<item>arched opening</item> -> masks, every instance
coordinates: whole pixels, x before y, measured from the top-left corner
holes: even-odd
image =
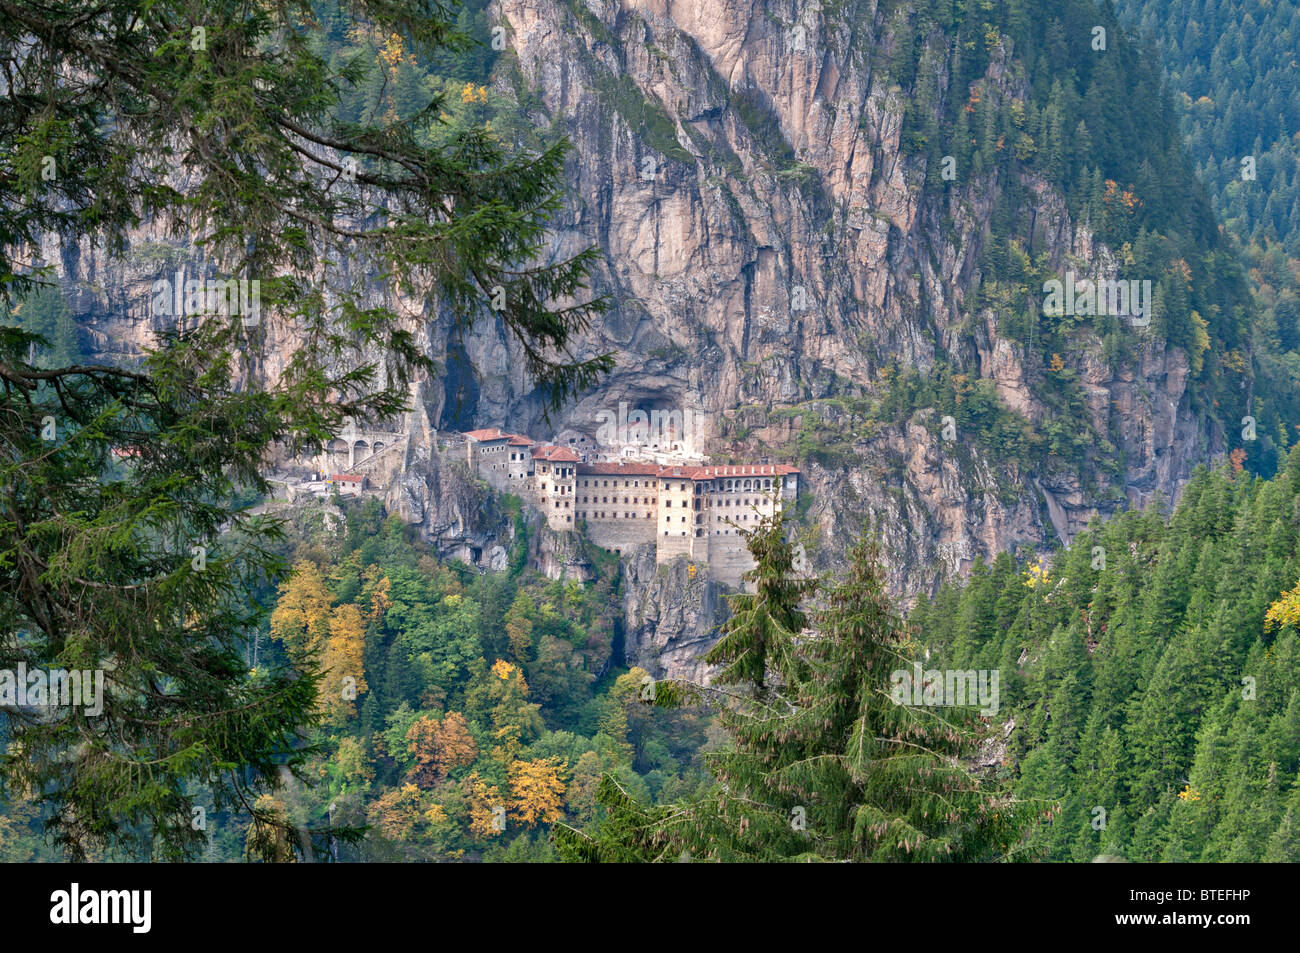
[[[327,457],[326,469],[331,472],[338,472],[347,468],[349,457],[349,447],[346,441],[336,438],[329,441],[326,446]]]

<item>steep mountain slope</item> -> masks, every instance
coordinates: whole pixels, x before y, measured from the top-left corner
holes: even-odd
[[[1253,479],[1228,467],[1197,471],[1171,517],[1131,511],[1089,533],[1034,571],[1024,571],[1008,553],[977,567],[963,586],[942,589],[933,602],[922,601],[911,616],[927,644],[927,668],[1000,670],[1000,707],[996,718],[1008,736],[998,767],[1015,779],[1019,796],[1063,803],[1059,814],[1036,833],[1051,860],[1089,860],[1103,852],[1141,861],[1295,862],[1300,856],[1295,827],[1300,818],[1300,693],[1296,688],[1300,649],[1296,628],[1300,569],[1296,511],[1300,482],[1300,451],[1292,451],[1272,480]]]
[[[573,199],[557,244],[569,249],[594,240],[607,255],[600,289],[613,295],[616,309],[590,339],[591,351],[615,350],[620,364],[604,385],[565,410],[560,428],[594,436],[603,408],[682,406],[706,411],[711,449],[731,458],[797,459],[809,470],[818,564],[833,561],[842,531],[871,515],[881,520],[900,592],[929,588],[939,573],[1018,542],[1049,543],[1077,532],[1093,514],[1177,492],[1194,462],[1228,449],[1217,415],[1234,420],[1250,381],[1241,352],[1245,296],[1185,161],[1151,64],[1088,4],[975,4],[959,19],[960,5],[876,3],[583,3],[579,0],[501,0],[501,12],[534,124],[560,127],[573,140]],[[1041,282],[1071,270],[1083,275],[1150,279],[1156,287],[1156,317],[1148,329],[1112,317],[1042,317]],[[505,385],[506,355],[479,339],[469,355],[497,386],[480,389],[474,419],[528,427],[538,418],[526,395]],[[956,439],[944,440],[942,416],[952,415]],[[1094,27],[1109,31],[1105,50],[1095,50]]]
[[[1156,41],[1180,107],[1182,130],[1199,178],[1205,182],[1224,226],[1240,243],[1258,306],[1255,355],[1261,393],[1268,394],[1268,406],[1258,399],[1253,412],[1293,421],[1300,417],[1300,55],[1300,5],[1292,0],[1192,0],[1175,4],[1143,0],[1121,0],[1116,9]],[[1249,462],[1260,472],[1272,472],[1276,456],[1265,441],[1247,446]]]
[[[868,519],[879,520],[892,560],[890,586],[905,596],[933,588],[940,577],[1015,544],[1050,545],[1079,531],[1093,515],[1177,493],[1194,463],[1229,451],[1253,395],[1248,292],[1187,163],[1152,57],[1125,38],[1111,14],[1084,2],[725,1],[713,3],[502,0],[472,5],[463,21],[497,56],[456,62],[441,75],[469,85],[447,105],[447,122],[486,122],[520,148],[567,134],[571,198],[556,228],[557,253],[597,244],[605,256],[595,289],[611,297],[612,311],[584,340],[579,356],[613,350],[620,363],[608,379],[548,421],[505,335],[487,316],[467,335],[453,336],[453,315],[404,301],[428,351],[445,362],[446,374],[419,390],[432,428],[502,425],[539,436],[597,435],[603,412],[629,406],[700,411],[714,461],[777,460],[800,463],[809,488],[802,520],[815,568],[835,563],[841,541]],[[48,245],[46,257],[60,263],[87,349],[109,359],[130,359],[156,330],[148,286],[158,275],[203,264],[151,226],[139,231],[126,258],[107,260],[97,248]],[[1069,276],[1150,281],[1148,313],[1044,315],[1043,282]],[[435,88],[401,55],[385,80],[341,108],[414,110]],[[326,43],[357,44],[360,32],[321,3]],[[272,376],[295,340],[282,334],[256,360]],[[405,481],[413,514],[436,510],[418,479]]]

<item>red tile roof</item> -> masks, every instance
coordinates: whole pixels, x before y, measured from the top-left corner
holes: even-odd
[[[580,462],[580,457],[566,448],[549,445],[543,445],[534,449],[532,455],[533,459],[549,462]]]
[[[529,446],[533,443],[529,438],[516,434],[503,431],[499,428],[487,428],[466,432],[464,436],[479,442],[489,442],[501,440],[506,440],[510,445],[517,446],[521,445]]]
[[[771,477],[800,473],[797,467],[779,464],[760,464],[701,466],[692,465],[666,466],[643,462],[609,461],[582,463],[581,457],[567,448],[548,444],[535,446],[528,437],[503,431],[499,428],[487,428],[466,432],[464,436],[479,442],[507,441],[508,445],[532,447],[532,458],[539,461],[561,463],[579,463],[578,473],[592,475],[655,476],[661,478],[680,478],[705,481],[719,478],[761,476]]]
[[[748,464],[744,465],[698,466],[674,466],[661,468],[659,472],[660,477],[675,478],[689,478],[695,480],[710,480],[722,478],[761,476],[780,476],[799,473],[798,468],[779,464]]]
[[[727,477],[765,476],[769,477],[800,473],[798,468],[786,465],[762,464],[715,466],[697,466],[693,465],[663,466],[643,463],[597,462],[583,465],[578,468],[578,475],[606,475],[655,476],[661,478],[677,478],[699,480],[710,480]]]

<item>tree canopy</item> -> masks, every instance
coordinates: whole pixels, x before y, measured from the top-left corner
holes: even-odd
[[[156,343],[131,367],[49,361],[48,322],[0,329],[0,665],[104,671],[103,713],[74,709],[38,714],[6,707],[5,785],[54,806],[50,830],[75,858],[104,845],[129,844],[166,857],[192,855],[204,838],[188,821],[196,784],[211,788],[218,804],[256,809],[256,797],[305,757],[301,734],[315,720],[318,670],[312,663],[249,672],[247,641],[264,612],[244,595],[286,568],[273,547],[278,527],[232,504],[241,489],[265,490],[261,474],[268,452],[316,447],[349,420],[380,420],[404,409],[413,377],[434,367],[418,343],[416,316],[441,310],[463,331],[476,320],[500,320],[545,399],[555,402],[611,366],[608,356],[573,357],[569,342],[604,305],[584,298],[591,251],[541,261],[548,221],[561,203],[562,140],[536,152],[509,149],[479,123],[443,130],[437,97],[404,117],[390,111],[346,115],[341,103],[379,64],[360,56],[338,62],[328,54],[317,9],[309,3],[77,0],[56,4],[6,0],[0,4],[0,135],[14,147],[0,156],[0,282],[12,311],[51,285],[46,239],[120,256],[143,231],[188,242],[202,255],[180,289],[155,284]],[[331,10],[426,57],[469,46],[443,0],[351,0]],[[356,658],[355,618],[329,619],[335,661]],[[255,283],[261,299],[217,300],[194,280]],[[288,335],[299,344],[274,373],[264,365],[267,342]]]

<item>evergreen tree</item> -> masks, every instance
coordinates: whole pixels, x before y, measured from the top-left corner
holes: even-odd
[[[593,251],[542,261],[550,218],[562,205],[563,141],[537,154],[509,152],[486,128],[461,128],[450,141],[439,140],[437,102],[406,121],[341,120],[336,110],[383,71],[357,57],[335,71],[311,36],[316,12],[306,0],[263,6],[210,4],[196,28],[192,3],[72,0],[56,4],[14,0],[0,18],[0,137],[13,146],[0,161],[0,288],[21,296],[49,280],[27,257],[50,234],[67,243],[102,241],[110,253],[123,251],[130,228],[158,220],[187,235],[221,274],[259,282],[261,314],[178,315],[143,361],[132,367],[31,362],[36,337],[27,329],[0,325],[0,585],[0,669],[54,667],[109,672],[102,714],[39,719],[6,705],[4,781],[35,793],[51,813],[50,832],[74,859],[100,847],[137,847],[169,859],[195,855],[208,836],[187,823],[197,791],[209,790],[218,810],[253,805],[260,823],[279,830],[288,816],[257,804],[311,755],[303,737],[315,725],[317,672],[298,658],[248,671],[247,639],[264,625],[264,609],[247,595],[272,585],[284,571],[275,523],[233,503],[238,492],[269,490],[261,475],[270,452],[316,450],[350,420],[386,420],[404,410],[415,375],[433,370],[402,313],[375,300],[415,300],[454,316],[459,332],[476,320],[496,320],[519,348],[523,367],[553,405],[613,365],[607,354],[576,360],[569,343],[605,306],[584,298]],[[418,55],[467,45],[441,0],[346,0],[347,18],[397,38]],[[267,341],[303,341],[268,383],[259,365]],[[295,835],[273,839],[300,851],[321,845]]]
[[[790,576],[792,551],[784,532],[784,516],[766,517],[747,537],[757,565],[748,576],[759,591],[745,598],[746,614],[728,623],[729,643],[720,656],[734,665],[724,683],[742,690],[727,694],[719,715],[730,743],[710,760],[718,783],[712,791],[693,801],[652,809],[641,806],[608,776],[598,795],[608,819],[591,834],[558,825],[555,836],[558,856],[570,861],[731,860],[994,860],[1014,852],[1026,813],[996,786],[981,783],[959,759],[972,753],[975,734],[961,720],[892,696],[895,671],[909,671],[915,647],[889,601],[875,543],[863,539],[854,549],[844,578],[827,586],[812,628],[804,631],[797,600],[814,587]],[[756,646],[778,661],[780,677],[734,664]],[[658,701],[675,703],[690,695],[681,685],[659,685]],[[695,687],[695,692],[717,695],[717,690]],[[786,626],[801,623],[798,634]]]
[[[1016,818],[1024,812],[995,786],[981,783],[960,760],[973,754],[975,732],[956,715],[948,718],[941,709],[920,707],[896,696],[896,673],[908,672],[919,648],[891,604],[876,540],[863,536],[851,551],[844,576],[827,586],[805,649],[811,674],[800,683],[798,706],[786,731],[801,757],[773,772],[785,799],[807,805],[807,831],[814,853],[822,859],[868,861],[990,860],[1006,857],[1016,838]]]

